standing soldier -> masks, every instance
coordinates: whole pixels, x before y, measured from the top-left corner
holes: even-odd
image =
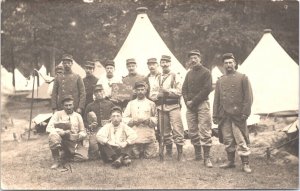
[[[160,75],[160,73],[158,69],[159,65],[158,67],[157,59],[155,58],[149,58],[147,64],[148,64],[148,68],[150,72],[146,77],[146,79],[145,80],[148,86],[148,90],[147,97],[149,97],[151,100],[151,97],[154,97],[157,92],[158,94],[158,89],[155,89],[155,84],[158,84],[158,80]]]
[[[111,99],[112,83],[122,83],[122,81],[121,77],[114,75],[115,68],[115,64],[113,60],[108,60],[105,65],[106,75],[100,76],[98,81],[97,84],[101,84],[103,86],[104,94],[104,98],[109,100]]]
[[[128,85],[132,87],[133,90],[135,83],[135,82],[142,81],[146,80],[144,76],[139,74],[136,72],[137,64],[135,60],[136,59],[131,58],[129,59],[127,59],[126,62],[128,73],[128,75],[123,78],[123,84],[124,84]],[[125,100],[120,104],[122,108],[123,110],[127,105],[130,100]],[[137,98],[136,97],[136,95],[134,92],[132,98],[133,99]]]
[[[93,102],[93,89],[96,84],[98,80],[93,74],[95,67],[95,63],[93,62],[87,61],[85,65],[85,68],[86,76],[83,80],[84,85],[86,93],[86,97],[85,108],[89,103]]]
[[[240,156],[243,164],[242,170],[247,173],[251,173],[251,169],[249,165],[249,159],[250,149],[248,145],[250,144],[248,130],[247,126],[246,121],[249,116],[251,112],[251,108],[253,100],[251,85],[249,81],[247,76],[236,71],[237,65],[234,57],[232,53],[227,53],[223,55],[223,66],[226,72],[226,74],[219,79],[216,84],[214,101],[213,108],[213,122],[218,125],[219,131],[219,135],[220,143],[224,143],[228,159],[228,163],[221,165],[220,168],[235,168],[235,151],[237,150],[238,155]]]
[[[202,160],[201,149],[201,145],[203,146],[204,158],[204,162],[205,166],[211,168],[212,164],[210,160],[210,149],[212,145],[212,140],[211,138],[212,128],[210,110],[210,108],[208,100],[208,96],[212,89],[212,79],[210,71],[204,67],[201,63],[201,55],[199,50],[191,50],[188,55],[190,60],[189,65],[190,69],[185,78],[182,88],[182,94],[187,107],[186,115],[191,142],[194,146],[195,152],[195,160]]]
[[[158,82],[154,88],[159,89],[158,94],[152,94],[154,95],[150,98],[155,101],[157,106],[159,119],[160,131],[164,137],[164,145],[166,145],[166,153],[169,158],[172,158],[172,146],[174,141],[177,147],[177,154],[178,152],[177,160],[182,162],[183,158],[183,154],[184,134],[183,124],[181,119],[180,108],[181,84],[179,81],[179,77],[174,73],[170,72],[171,61],[171,57],[167,55],[162,55],[160,62],[160,64],[163,73],[159,77]],[[160,128],[163,126],[165,128]],[[163,129],[164,132],[161,131]]]
[[[157,123],[156,108],[155,103],[146,98],[147,87],[146,82],[143,81],[135,83],[135,89],[137,94],[137,98],[129,102],[124,112],[124,120],[127,122],[128,126],[132,127],[136,132],[138,136],[133,147],[134,158],[151,158],[156,156],[157,152],[157,145],[155,142],[155,133],[154,128],[156,127]]]
[[[74,110],[79,113],[81,114],[82,113],[85,106],[85,102],[86,96],[85,90],[82,78],[77,74],[74,74],[71,69],[71,67],[73,63],[73,59],[71,55],[65,54],[62,58],[62,62],[64,69],[64,74],[56,77],[54,81],[54,83],[51,98],[51,103],[53,111],[54,112],[57,110],[62,110],[63,108],[61,100],[62,100],[63,96],[68,95],[72,95],[72,96],[74,100]]]

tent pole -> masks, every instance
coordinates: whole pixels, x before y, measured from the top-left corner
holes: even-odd
[[[33,80],[32,95],[31,100],[30,115],[29,125],[28,136],[28,140],[30,139],[31,125],[32,116],[33,104],[34,98],[33,100],[34,96],[34,92],[35,80],[35,75],[36,71],[34,68],[33,73]]]

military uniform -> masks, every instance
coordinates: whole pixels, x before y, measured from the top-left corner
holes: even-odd
[[[141,153],[144,158],[148,158],[155,157],[157,153],[157,145],[155,142],[156,136],[155,138],[155,133],[154,129],[157,124],[156,108],[155,103],[144,97],[144,99],[139,99],[137,98],[129,102],[124,112],[124,121],[126,121],[128,125],[134,129],[139,137],[135,140],[135,144],[133,147],[133,153],[135,158],[139,158]],[[141,86],[146,87],[146,82],[136,82],[135,88]],[[141,123],[135,122],[139,120],[149,120],[146,124],[146,122]]]
[[[72,95],[72,96],[74,100],[74,110],[76,110],[79,108],[84,109],[86,96],[85,90],[83,82],[81,78],[78,74],[74,74],[74,73],[70,71],[71,72],[66,72],[62,75],[55,78],[51,98],[52,109],[60,110],[63,109],[61,102],[63,96],[66,95]]]
[[[52,152],[54,159],[58,161],[59,153],[59,149],[62,149],[63,153],[61,156],[61,160],[65,160],[72,159],[76,161],[80,161],[88,159],[88,153],[87,149],[82,146],[81,140],[87,136],[83,121],[81,115],[75,112],[68,114],[63,110],[59,111],[56,111],[50,120],[47,126],[46,130],[49,134],[49,146]],[[63,130],[54,127],[56,123],[70,123],[71,127],[70,128],[70,134],[61,136],[58,132]],[[77,137],[76,136],[82,139],[78,140],[73,140],[72,137]]]
[[[219,127],[221,135],[219,136],[220,142],[225,144],[227,152],[235,152],[236,148],[236,145],[238,145],[238,155],[250,155],[250,148],[246,145],[250,144],[249,137],[248,129],[246,123],[246,121],[241,119],[241,115],[249,116],[251,112],[251,107],[253,98],[251,86],[247,76],[238,72],[234,72],[233,74],[225,75],[218,80],[216,84],[215,94],[213,110],[213,117],[219,119]],[[234,133],[234,138],[230,130],[228,130],[232,128],[236,129],[239,133]],[[240,140],[236,143],[234,142]]]
[[[251,112],[251,108],[253,100],[253,96],[251,86],[247,76],[238,72],[236,72],[237,66],[234,60],[234,57],[232,53],[228,53],[223,55],[224,64],[227,69],[227,74],[223,76],[218,80],[216,84],[214,102],[213,109],[213,113],[214,123],[218,123],[219,132],[219,136],[220,142],[225,145],[225,150],[227,151],[228,163],[220,166],[222,168],[231,168],[235,167],[234,161],[235,159],[235,154],[236,150],[241,159],[243,164],[243,171],[249,173],[253,172],[252,171],[249,166],[249,160],[250,150],[249,145],[250,143],[248,129],[246,121],[249,116]],[[233,64],[235,64],[235,69],[232,69]]]
[[[84,87],[85,85],[86,97],[86,101],[85,105],[86,107],[89,103],[93,102],[93,90],[94,84],[95,86],[98,80],[98,78],[97,78],[93,75],[91,76],[87,76],[83,79]]]

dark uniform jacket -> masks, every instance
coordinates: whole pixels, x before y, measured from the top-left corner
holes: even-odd
[[[182,88],[182,95],[184,99],[185,103],[187,103],[187,101],[192,101],[193,108],[197,108],[202,102],[208,100],[208,96],[212,90],[212,79],[210,71],[208,69],[201,65],[197,65],[192,68],[186,75]]]
[[[145,81],[145,77],[141,75],[137,74],[133,75],[129,75],[125,76],[122,80],[124,84],[129,85],[131,85],[134,89],[135,82],[141,81]]]
[[[110,101],[105,99],[100,99],[102,100],[96,100],[91,103],[88,104],[85,110],[84,116],[84,120],[86,123],[87,119],[87,114],[92,111],[96,114],[97,118],[97,122],[99,127],[101,127],[105,124],[102,124],[102,120],[109,120],[110,118],[110,112],[111,108],[115,105]],[[88,127],[86,124],[86,128]]]
[[[241,119],[241,115],[249,116],[251,112],[251,108],[253,100],[251,85],[249,81],[247,76],[238,72],[234,72],[234,73],[222,76],[216,83],[215,94],[213,108],[213,117],[219,119],[219,128],[221,128],[223,119],[229,116],[233,122],[239,127],[245,138],[247,143],[249,143],[249,136],[246,121]]]
[[[72,96],[74,100],[74,109],[76,112],[76,109],[81,108],[82,110],[84,109],[86,96],[85,90],[82,78],[77,74],[75,74],[71,72],[67,73],[62,74],[64,75],[60,75],[55,78],[51,97],[51,103],[52,109],[56,109],[59,110],[63,109],[63,106],[61,102],[63,96],[68,95],[72,95]]]
[[[94,84],[95,86],[98,80],[98,78],[97,78],[93,75],[90,76],[86,76],[83,80],[84,86],[85,86],[86,96],[86,100],[85,105],[86,107],[89,103],[93,102],[93,94]]]

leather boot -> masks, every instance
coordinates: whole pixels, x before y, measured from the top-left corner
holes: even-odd
[[[240,156],[242,161],[242,170],[247,173],[251,173],[252,171],[249,165],[249,157],[247,156]]]
[[[227,154],[228,162],[219,166],[221,168],[227,169],[228,168],[234,168],[235,166],[234,161],[235,163],[235,152],[227,152]]]
[[[212,168],[213,166],[210,159],[210,146],[203,146],[204,156],[204,165],[209,168]]]
[[[122,164],[123,156],[118,157],[112,164],[112,167],[119,168],[123,165]]]
[[[177,157],[178,162],[179,161],[183,161],[183,146],[181,145],[176,144],[178,156]]]
[[[195,155],[195,160],[197,161],[202,160],[201,145],[194,145]]]
[[[172,158],[172,153],[173,155],[172,148],[173,144],[169,144],[167,145],[166,146],[166,155],[168,158]]]
[[[60,163],[60,159],[59,150],[57,149],[52,149],[51,151],[53,159],[54,159],[54,163],[52,164],[51,169],[55,169],[59,167],[61,164]]]

